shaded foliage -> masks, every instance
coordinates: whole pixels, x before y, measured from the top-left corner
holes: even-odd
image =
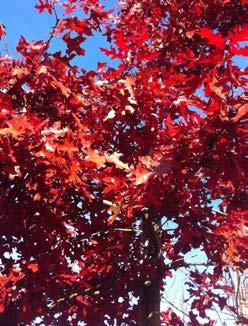
[[[102,325],[105,319],[112,325],[137,325],[143,317],[153,320],[154,316],[140,316],[142,294],[151,284],[162,290],[164,278],[179,267],[189,267],[183,256],[193,248],[199,248],[206,253],[211,272],[207,268],[201,273],[192,267],[190,273],[191,280],[189,293],[192,298],[191,325],[199,325],[198,316],[205,318],[208,325],[213,324],[205,313],[215,303],[224,308],[226,300],[214,291],[221,288],[218,282],[224,266],[231,265],[242,270],[247,268],[247,193],[246,184],[247,150],[246,137],[247,109],[247,69],[242,70],[232,61],[235,55],[247,55],[247,49],[242,42],[247,41],[247,4],[246,0],[184,1],[174,0],[164,1],[130,0],[122,1],[112,10],[106,10],[98,0],[65,1],[39,0],[36,9],[55,15],[56,23],[48,40],[31,42],[21,37],[17,46],[20,58],[0,57],[0,162],[1,166],[0,229],[2,271],[0,275],[0,322],[25,326],[37,317],[42,317],[46,325],[75,325],[81,320],[90,325]],[[110,46],[101,50],[110,58],[98,64],[96,71],[87,71],[73,60],[85,54],[84,41],[95,32],[101,32]],[[164,325],[183,325],[174,312],[169,310],[160,315]],[[53,53],[49,48],[55,37],[62,41],[61,51]],[[213,199],[221,199],[220,212],[213,212],[211,205]],[[4,254],[16,248],[20,259],[15,261]],[[162,226],[164,220],[176,223],[174,231]],[[110,59],[118,61],[114,68],[109,65]],[[136,297],[141,304],[135,305],[130,296]],[[1,26],[0,37],[6,33]]]

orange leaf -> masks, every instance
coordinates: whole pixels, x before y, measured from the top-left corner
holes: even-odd
[[[124,79],[123,82],[126,88],[129,92],[132,98],[135,98],[132,86],[135,85],[135,81],[134,78],[130,77],[126,77],[125,81]]]
[[[139,169],[136,174],[136,177],[135,184],[138,185],[142,184],[148,181],[148,180],[153,173],[153,172],[150,171],[145,169]]]
[[[236,122],[241,118],[248,113],[248,105],[247,103],[243,105],[238,109],[238,112],[234,118],[232,119],[235,123]]]
[[[102,167],[106,161],[106,160],[105,156],[98,154],[100,153],[96,150],[89,149],[88,151],[87,149],[87,153],[88,155],[86,156],[86,160],[92,162],[96,164],[98,168]]]
[[[113,214],[108,218],[108,223],[109,225],[113,224],[119,214],[121,210],[122,205],[120,204],[115,204],[113,205],[109,208],[109,212],[110,210]]]
[[[56,150],[59,151],[64,151],[69,153],[67,154],[71,154],[73,152],[77,152],[78,150],[79,149],[75,147],[72,141],[71,143],[70,140],[67,138],[66,138],[63,144],[56,144]]]
[[[188,31],[185,33],[187,37],[191,39],[194,35],[196,31],[195,30],[192,30]]]
[[[215,77],[213,77],[213,79],[210,83],[209,85],[212,91],[218,96],[224,100],[226,99],[226,91],[225,91],[223,86],[219,84],[219,82],[217,78]]]
[[[28,270],[29,269],[34,273],[38,271],[39,269],[39,267],[37,263],[29,263],[31,264],[27,265]]]
[[[77,183],[81,182],[81,180],[79,176],[78,177],[78,173],[80,170],[80,163],[78,161],[74,160],[74,162],[73,160],[71,166],[69,170],[70,173],[69,178],[69,182],[75,183],[79,182]]]
[[[38,193],[35,194],[33,199],[35,200],[33,201],[39,201],[41,199],[41,195]]]
[[[116,217],[117,216],[113,215],[109,217],[107,222],[108,222],[109,225],[112,225],[114,222],[116,218]]]
[[[84,132],[86,133],[87,129],[87,127],[81,123],[80,119],[73,113],[72,114],[73,116],[77,124],[77,125],[79,128],[80,129]]]
[[[17,137],[22,134],[22,132],[14,129],[15,128],[9,127],[8,128],[4,128],[0,129],[0,135],[7,135],[9,134],[13,136],[13,137]]]
[[[52,86],[59,88],[63,95],[67,97],[68,97],[71,92],[69,88],[65,86],[62,82],[59,81],[55,78],[54,77],[51,83]]]

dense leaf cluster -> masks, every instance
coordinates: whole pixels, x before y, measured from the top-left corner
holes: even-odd
[[[156,310],[147,314],[142,310],[149,299],[144,293],[151,285],[162,291],[163,279],[182,266],[189,268],[191,305],[190,325],[199,325],[198,316],[205,318],[207,325],[213,325],[205,311],[216,304],[223,308],[226,302],[216,289],[221,289],[220,277],[224,266],[230,266],[242,270],[247,268],[247,191],[246,187],[247,149],[247,70],[234,65],[233,57],[247,55],[247,0],[189,0],[123,0],[112,10],[108,10],[97,0],[63,1],[39,0],[36,8],[54,15],[56,22],[48,41],[29,42],[22,36],[17,46],[20,58],[0,57],[0,163],[1,167],[0,190],[0,245],[2,271],[0,275],[0,324],[5,325],[28,325],[37,317],[42,317],[46,325],[77,325],[78,321],[84,321],[89,325],[102,325],[105,319],[112,325],[140,325],[144,318],[152,319],[151,325],[156,325]],[[102,50],[109,58],[100,63],[95,71],[82,69],[78,58],[85,54],[84,41],[95,32],[101,32],[110,45]],[[200,273],[185,261],[183,256],[193,248],[199,248],[207,254],[206,268]],[[184,325],[173,312],[168,311],[161,314],[164,325]],[[56,39],[62,40],[61,51],[50,52],[50,44]],[[212,211],[211,202],[221,198],[219,212]],[[11,259],[5,252],[11,253],[14,247],[19,259]],[[5,28],[1,25],[0,38],[5,36]]]

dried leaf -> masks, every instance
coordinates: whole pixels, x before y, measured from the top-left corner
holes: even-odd
[[[136,171],[135,176],[135,184],[138,185],[145,183],[146,183],[149,179],[154,173],[148,170],[142,169],[138,169],[140,170]]]
[[[110,156],[106,156],[106,160],[107,162],[115,164],[117,168],[122,169],[129,171],[130,169],[128,165],[128,164],[123,163],[120,159],[121,156],[123,156],[123,154],[115,152],[116,153],[111,154]]]

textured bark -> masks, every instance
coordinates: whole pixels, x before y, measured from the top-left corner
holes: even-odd
[[[161,223],[157,220],[156,215],[152,211],[148,211],[144,214],[143,223],[143,233],[142,240],[143,244],[142,253],[143,264],[147,264],[154,267],[155,266],[155,277],[153,272],[152,275],[143,285],[140,290],[139,307],[140,305],[139,316],[139,326],[161,326],[160,317],[160,291],[162,278],[162,274],[160,273],[161,259],[161,250],[160,237]]]
[[[160,320],[160,280],[158,279],[159,280],[155,280],[148,285],[143,287],[140,292],[140,308],[139,325],[142,326],[159,326],[161,325]]]

